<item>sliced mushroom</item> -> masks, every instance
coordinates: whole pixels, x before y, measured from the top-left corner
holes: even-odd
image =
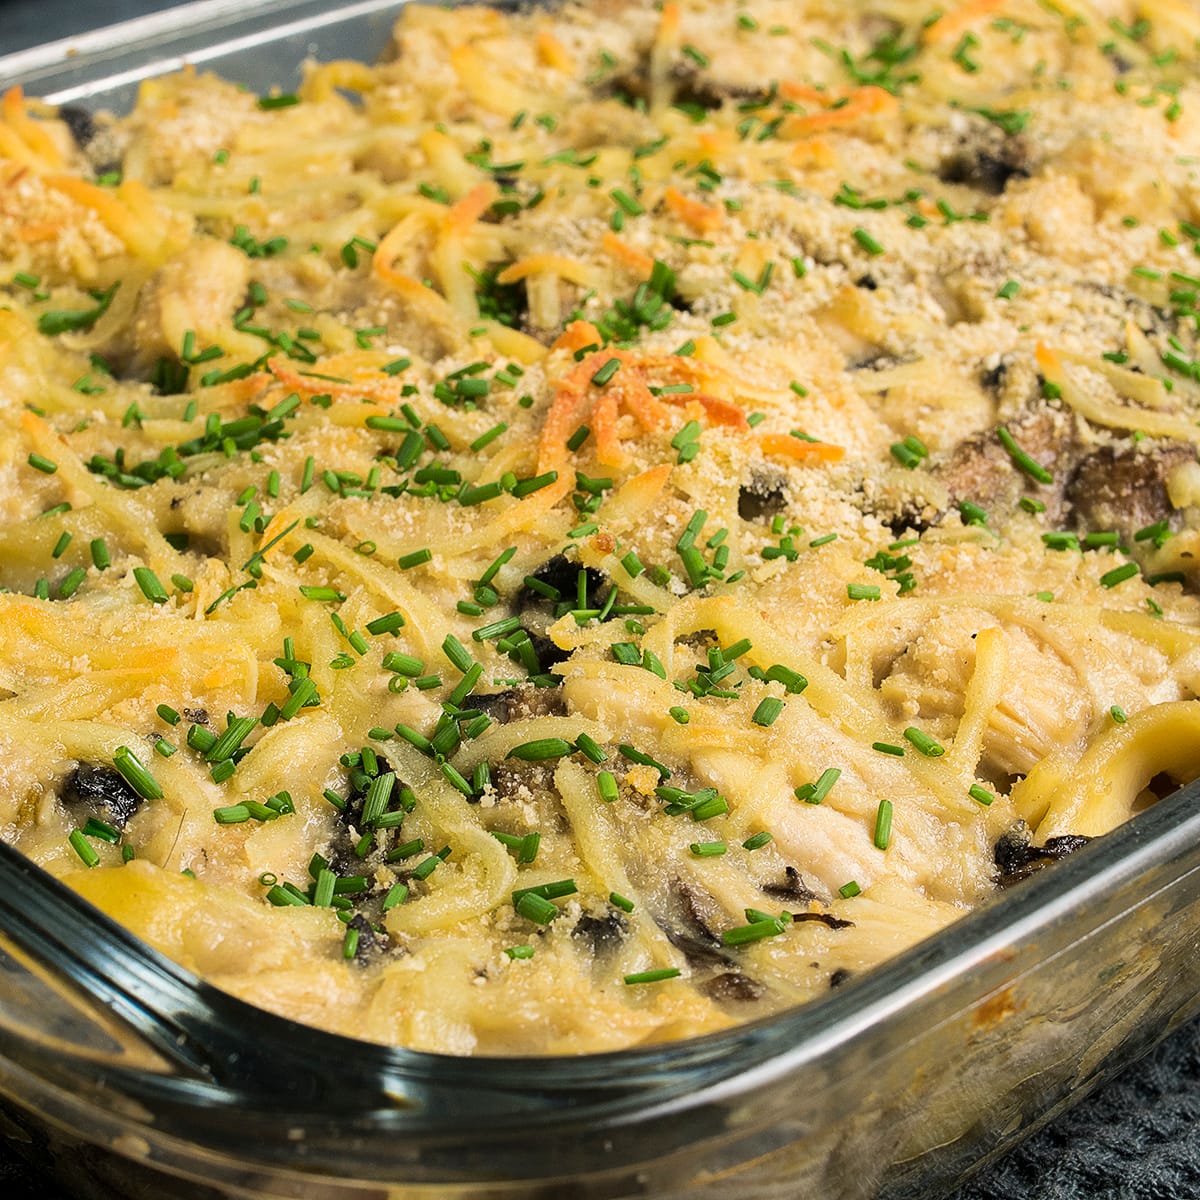
[[[1173,516],[1175,512],[1168,494],[1168,478],[1176,467],[1196,460],[1194,447],[1170,440],[1105,446],[1091,453],[1079,463],[1070,479],[1065,492],[1075,526],[1080,532],[1116,530],[1120,535],[1123,543],[1135,552],[1151,543],[1135,541],[1134,535],[1139,530]]]
[[[119,829],[123,829],[128,821],[139,809],[143,801],[119,772],[110,767],[81,762],[65,776],[60,787],[60,799],[80,824],[93,816]]]

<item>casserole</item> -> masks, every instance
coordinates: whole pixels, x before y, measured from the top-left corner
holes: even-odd
[[[768,1181],[762,1185],[766,1187],[769,1182],[769,1171],[764,1171],[763,1174],[764,1180]],[[623,1187],[627,1189],[632,1186],[632,1184],[621,1182],[623,1183],[617,1183],[616,1185],[618,1188]],[[790,1167],[794,1170],[803,1170],[802,1166],[797,1163],[792,1163]],[[864,1183],[864,1186],[872,1187],[876,1181],[873,1181]],[[1008,1001],[1004,1001],[1001,1005],[1001,1009],[1006,1009]],[[906,1153],[908,1147],[901,1147],[900,1150],[901,1153]],[[795,1178],[797,1179],[792,1181],[793,1183],[797,1180],[803,1180],[804,1176],[800,1175]],[[809,1084],[811,1084],[812,1075],[810,1074],[805,1077],[809,1079],[808,1080]],[[926,1116],[928,1116],[928,1105],[926,1105]],[[656,1187],[661,1187],[661,1183],[657,1183],[659,1184],[655,1184]],[[784,1177],[780,1176],[780,1183]],[[665,1177],[667,1176],[660,1176],[660,1180]],[[756,1187],[759,1185],[757,1183],[753,1185]],[[848,1110],[847,1108],[846,1113],[848,1117]],[[1088,859],[1088,862],[1091,862],[1091,859]],[[660,1139],[661,1137],[661,1129],[660,1131]],[[653,1175],[653,1171],[649,1173]],[[619,1194],[618,1192],[613,1194]],[[762,1194],[767,1194],[766,1192]],[[1120,1025],[1120,1022],[1117,1023]],[[703,1051],[700,1052],[703,1054]],[[1081,861],[1085,859],[1081,859]],[[636,1070],[636,1066],[634,1069]],[[578,1070],[578,1068],[575,1069]],[[811,1066],[810,1069],[811,1071]],[[448,1069],[450,1068],[445,1068]],[[694,1082],[696,1081],[691,1081]],[[660,1144],[661,1146],[661,1141]],[[857,1154],[857,1149],[856,1152]]]

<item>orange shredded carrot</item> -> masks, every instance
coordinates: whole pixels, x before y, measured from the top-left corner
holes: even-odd
[[[21,227],[17,232],[17,238],[26,243],[34,243],[52,240],[59,236],[62,231],[61,223],[50,221],[45,221],[29,224]]]
[[[34,167],[39,165],[36,157],[23,140],[19,138],[15,132],[0,122],[0,157],[20,163],[26,167]]]
[[[337,373],[340,368],[337,357],[319,360],[317,365],[323,377],[319,378],[307,376],[291,365],[288,360],[279,356],[274,356],[267,360],[267,366],[274,379],[288,389],[305,395],[324,394],[340,397],[348,396],[359,397],[399,392],[401,385],[389,377],[375,378],[364,377],[354,378],[345,384],[326,377]]]
[[[762,453],[792,458],[805,465],[829,464],[840,461],[845,455],[845,449],[841,446],[820,442],[808,442],[786,434],[768,433],[757,436]]]
[[[606,231],[602,239],[602,247],[624,265],[643,278],[648,278],[654,267],[654,260],[648,255],[618,238],[610,231]]]
[[[585,264],[566,256],[549,253],[538,253],[520,259],[512,263],[496,276],[496,282],[502,285],[517,282],[533,274],[549,273],[558,275],[572,282],[582,285],[588,285],[592,279],[592,272]]]
[[[138,218],[146,214],[135,214],[124,200],[125,183],[116,191],[99,187],[76,177],[64,175],[52,175],[44,177],[47,185],[65,194],[78,204],[93,210],[109,230],[123,242],[131,252],[148,256],[162,244],[162,231],[146,227],[148,223]],[[144,199],[139,191],[132,193],[140,203]]]
[[[576,320],[569,324],[550,347],[552,352],[562,350],[573,353],[589,345],[600,345],[603,340],[599,332],[592,323],[582,320]]]
[[[27,115],[23,92],[21,86],[13,86],[6,91],[0,104],[3,118],[16,134],[42,162],[44,166],[59,167],[63,166],[63,159],[58,147],[45,128]]]
[[[842,92],[832,92],[818,89],[810,85],[784,79],[779,85],[779,91],[786,99],[810,103],[819,104],[823,107],[828,107],[842,96]]]
[[[614,382],[620,381],[615,389],[623,403],[645,429],[650,430],[666,424],[670,419],[666,408],[661,401],[651,393],[647,384],[644,371],[631,371],[625,368]]]
[[[680,4],[673,0],[663,4],[656,37],[657,42],[663,45],[678,36],[681,24],[681,15]]]
[[[923,40],[930,43],[944,41],[952,37],[974,22],[991,14],[1003,5],[1004,0],[968,0],[950,12],[944,13],[925,28],[922,35]]]
[[[832,167],[835,162],[834,152],[828,142],[818,136],[797,141],[790,155],[791,161],[796,167],[808,167],[825,168]]]
[[[882,115],[897,110],[898,104],[896,98],[882,88],[872,85],[867,85],[854,91],[847,103],[840,107],[827,109],[821,112],[790,118],[781,132],[782,136],[798,138],[828,129],[851,125],[866,117]]]
[[[538,57],[543,64],[567,74],[573,74],[575,70],[574,58],[560,40],[548,31],[542,30],[536,35],[535,44]]]
[[[1058,354],[1043,343],[1038,341],[1035,352],[1036,360],[1044,376],[1052,382],[1061,383],[1063,376],[1063,364]]]
[[[617,432],[618,408],[617,395],[612,391],[604,391],[594,404],[591,416],[593,432],[596,439],[596,454],[598,462],[607,467],[622,467],[628,464],[629,457],[621,447]]]
[[[444,227],[447,232],[460,235],[465,234],[492,204],[499,194],[497,185],[492,180],[477,186],[450,207],[444,219]]]
[[[703,408],[707,417],[715,424],[745,430],[750,428],[744,410],[738,405],[713,395],[702,393],[667,394],[663,399],[675,404],[684,405],[693,402],[699,403]]]
[[[673,186],[669,186],[664,194],[664,202],[670,211],[698,232],[708,232],[719,228],[723,219],[721,211],[695,199],[686,196]]]
[[[566,442],[579,424],[586,399],[586,388],[577,368],[571,374],[555,383],[556,394],[545,419],[539,442],[538,471],[542,473],[566,461]]]

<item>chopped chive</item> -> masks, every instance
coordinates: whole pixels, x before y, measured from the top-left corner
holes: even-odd
[[[879,752],[898,757],[904,756],[904,749],[900,746],[880,741],[872,743],[872,748]]]
[[[67,599],[74,595],[86,578],[86,571],[79,566],[71,570],[59,584],[58,595],[60,599]]]
[[[851,583],[846,586],[849,600],[860,601],[858,600],[876,601],[881,598],[881,588],[877,585]]]
[[[839,893],[842,897],[847,899],[852,898],[861,894],[862,890],[860,886],[857,882],[852,880],[843,885],[838,889]]]
[[[559,910],[551,901],[533,892],[526,892],[515,899],[515,908],[518,914],[535,923],[541,925],[547,924],[558,915]]]
[[[1127,721],[1127,716],[1123,708],[1117,704],[1110,707],[1109,713],[1115,724],[1125,724]]]
[[[57,472],[58,468],[57,464],[41,455],[36,453],[30,453],[27,459],[28,465],[42,473],[51,475]]]
[[[399,612],[392,612],[368,622],[365,627],[368,633],[375,635],[387,633],[394,633],[405,625],[405,618]]]
[[[654,983],[676,978],[681,975],[681,970],[677,968],[660,968],[631,974],[624,976],[624,985],[631,986]]]
[[[701,857],[711,857],[724,855],[728,849],[726,841],[719,840],[705,843],[691,843],[689,849],[694,856]]]
[[[252,818],[249,808],[243,804],[221,807],[213,809],[213,817],[216,823],[224,825],[240,824],[247,822]]]
[[[136,567],[133,572],[135,580],[143,594],[147,599],[156,604],[166,603],[169,597],[157,576],[149,567]]]
[[[452,634],[448,634],[442,644],[442,651],[453,665],[461,672],[466,673],[475,664],[469,652],[460,640]]]
[[[819,804],[826,798],[834,785],[840,777],[841,769],[831,767],[824,770],[817,781],[795,788],[795,794],[797,798],[808,803]]]
[[[158,800],[163,798],[162,789],[153,776],[130,748],[123,745],[118,747],[113,756],[113,765],[139,796],[146,800]]]
[[[945,754],[945,748],[932,737],[915,727],[909,726],[903,732],[903,736],[922,754],[927,757],[939,757]]]
[[[722,932],[722,942],[727,946],[738,946],[781,935],[786,931],[788,923],[778,918],[767,918]]]
[[[258,724],[258,719],[254,717],[236,717],[229,721],[227,727],[205,754],[206,762],[219,763],[226,760],[230,760],[241,745]]]
[[[770,727],[782,712],[785,706],[785,702],[781,698],[768,696],[762,699],[756,708],[751,718],[754,724],[764,727]]]
[[[508,426],[504,423],[500,422],[470,443],[470,449],[474,452],[479,452],[507,430]]]
[[[558,478],[558,471],[550,471],[541,475],[527,479],[518,481],[510,490],[512,495],[517,498],[522,498],[556,482]]]
[[[535,952],[533,947],[527,943],[506,948],[504,952],[511,960],[527,960],[532,958]]]
[[[91,846],[83,832],[77,829],[70,834],[68,840],[70,845],[87,868],[93,868],[99,864],[100,858],[95,849]]]
[[[968,795],[977,802],[985,806],[989,806],[994,802],[995,798],[994,794],[990,792],[979,784],[973,784],[968,790]]]
[[[1111,588],[1137,575],[1139,570],[1136,563],[1130,562],[1111,570],[1102,575],[1099,581],[1104,588]]]
[[[882,850],[886,850],[890,844],[891,836],[893,809],[893,804],[891,800],[884,799],[879,802],[876,818],[873,840],[876,847]]]
[[[306,677],[296,682],[295,687],[288,699],[282,706],[280,710],[280,718],[284,720],[290,720],[298,714],[301,709],[317,699],[318,694],[316,685],[310,678]]]
[[[119,844],[121,840],[121,832],[113,826],[96,818],[89,818],[84,826],[82,831],[85,837],[99,839],[113,845]]]
[[[884,247],[865,229],[861,227],[856,227],[853,232],[854,239],[870,256],[877,256],[884,253]]]
[[[92,565],[98,571],[102,571],[113,565],[108,553],[108,543],[102,538],[94,538],[91,545],[92,557]]]
[[[1015,465],[1032,479],[1043,484],[1049,484],[1053,482],[1053,474],[1034,459],[1026,452],[1020,448],[1015,439],[1005,426],[1000,426],[997,430],[997,436]]]
[[[157,715],[164,721],[170,725],[175,726],[179,724],[181,720],[181,715],[175,709],[164,703],[157,706],[156,711]]]
[[[430,562],[433,556],[431,550],[427,548],[423,548],[399,557],[397,561],[399,568],[406,570]]]
[[[321,602],[337,602],[345,599],[345,595],[333,587],[310,585],[300,585],[299,591],[305,598]]]
[[[506,758],[515,758],[525,761],[544,761],[569,756],[575,748],[563,738],[552,738],[539,739],[516,746],[507,753]]]
[[[749,851],[755,851],[769,844],[773,839],[773,835],[768,831],[762,831],[745,840],[742,844],[743,848]]]
[[[587,733],[580,733],[575,742],[575,747],[591,761],[598,764],[604,762],[608,757],[605,751]]]
[[[601,799],[608,804],[618,800],[619,790],[614,775],[607,771],[599,771],[597,775],[597,786]]]
[[[1021,284],[1018,281],[1009,279],[1004,285],[1000,287],[996,294],[997,297],[1005,300],[1011,300],[1019,293]]]

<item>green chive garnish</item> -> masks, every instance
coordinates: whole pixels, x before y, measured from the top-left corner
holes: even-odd
[[[93,868],[99,864],[100,860],[99,856],[95,850],[90,844],[81,830],[75,830],[69,835],[68,842],[87,868]]]
[[[777,697],[765,697],[757,706],[751,718],[754,724],[764,727],[770,727],[785,708],[785,702]]]
[[[161,800],[164,794],[159,784],[130,748],[126,746],[119,746],[113,756],[113,765],[139,796],[146,800]]]
[[[400,568],[406,570],[430,562],[433,556],[431,550],[427,548],[424,548],[405,555],[400,556],[397,561]]]
[[[1106,588],[1111,588],[1137,575],[1139,570],[1136,563],[1130,562],[1111,570],[1102,575],[1099,582]]]
[[[525,761],[543,761],[564,757],[573,753],[574,749],[570,743],[561,738],[544,738],[518,745],[509,751],[505,758],[515,758]]]
[[[990,792],[979,784],[973,784],[968,790],[969,796],[984,806],[989,806],[995,801],[995,796]]]
[[[661,968],[627,975],[623,978],[625,985],[631,986],[654,983],[676,978],[682,974],[679,968]]]
[[[910,726],[903,731],[903,735],[919,752],[927,757],[941,757],[945,752],[944,747],[932,737],[915,727]]]
[[[882,850],[886,850],[890,844],[891,836],[893,809],[892,801],[885,799],[879,802],[873,838],[875,846]]]
[[[1017,444],[1016,440],[1003,425],[997,428],[997,436],[1015,465],[1027,475],[1036,481],[1043,484],[1049,484],[1053,482],[1053,474],[1035,460]]]

